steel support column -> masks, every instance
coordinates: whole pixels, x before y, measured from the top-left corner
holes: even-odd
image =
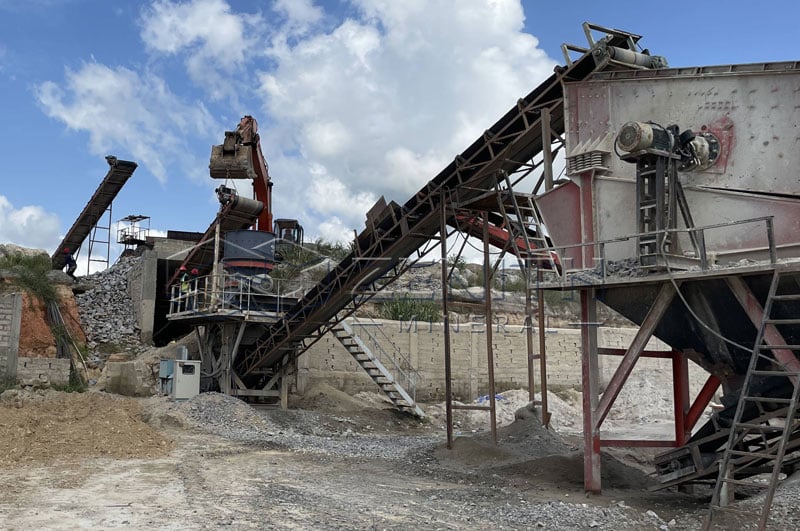
[[[530,262],[529,260],[525,271],[526,290],[525,293],[525,316],[527,360],[528,389],[529,401],[533,403],[535,400],[535,385],[534,362],[536,358],[533,348],[533,330],[531,281]],[[541,312],[541,303],[538,310]]]
[[[485,319],[486,323],[486,338],[489,390],[490,417],[492,439],[495,445],[497,444],[496,409],[494,370],[493,335],[492,300],[492,287],[493,269],[490,263],[488,223],[488,212],[483,212],[483,244],[484,262],[483,266],[484,278]]]
[[[440,238],[441,260],[442,292],[443,334],[444,346],[445,384],[446,406],[447,441],[446,445],[448,449],[452,449],[453,445],[453,431],[452,376],[448,298],[447,236],[446,190],[442,189],[440,196]]]
[[[673,386],[673,397],[675,428],[675,446],[684,446],[691,436],[691,427],[687,426],[686,419],[689,409],[689,402],[690,398],[689,393],[688,359],[681,351],[674,351],[672,358]]]
[[[599,390],[599,373],[597,345],[597,321],[595,288],[587,288],[580,291],[581,311],[582,382],[584,454],[584,487],[587,492],[601,493],[601,464],[599,422],[595,422]]]
[[[537,276],[538,326],[539,351],[540,373],[540,381],[542,424],[549,429],[551,415],[549,411],[547,397],[548,390],[547,386],[545,321],[545,306],[544,291],[541,286],[543,282],[543,274],[541,269],[537,269]]]

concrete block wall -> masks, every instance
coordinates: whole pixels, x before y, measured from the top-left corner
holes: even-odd
[[[1,296],[0,299],[0,381],[9,380],[15,380],[17,376],[17,369],[20,327],[22,308],[22,298],[21,294],[15,293]]]
[[[66,385],[69,383],[70,363],[70,359],[44,358],[35,358],[19,357],[17,365],[17,380],[22,383],[34,382],[48,382],[52,385]]]
[[[381,334],[373,333],[388,352],[398,349],[407,356],[421,376],[416,391],[417,400],[441,400],[444,396],[444,337],[441,323],[403,323],[392,321],[377,321],[363,328],[379,327]],[[488,392],[488,373],[486,353],[486,329],[484,321],[451,324],[451,358],[453,374],[453,391],[456,399],[470,401]],[[324,381],[346,392],[377,391],[377,387],[335,338],[328,334],[299,359],[298,390],[302,390],[313,381]],[[492,325],[495,381],[497,391],[527,387],[527,347],[526,330],[523,326],[498,323]],[[553,328],[545,330],[549,389],[581,388],[581,348],[579,329]],[[634,328],[600,328],[598,335],[599,347],[627,349],[638,330]],[[669,360],[642,359],[637,366],[663,369],[664,386],[670,386],[671,365]],[[600,356],[601,386],[606,385],[617,366],[618,357]],[[670,351],[668,345],[654,338],[647,345],[647,350]],[[538,330],[533,328],[534,354],[538,353]],[[365,337],[359,326],[354,325],[355,334]],[[701,382],[705,375],[698,373],[694,379]],[[537,378],[539,372],[537,359],[535,367]]]

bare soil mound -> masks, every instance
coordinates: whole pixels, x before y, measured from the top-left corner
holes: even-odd
[[[297,397],[290,406],[304,409],[308,409],[330,413],[338,413],[362,411],[366,408],[375,408],[375,404],[366,402],[358,398],[352,396],[329,385],[324,383],[316,383],[304,392],[302,396]]]
[[[580,451],[567,455],[552,455],[534,459],[528,461],[494,469],[501,475],[518,476],[539,481],[573,485],[579,487],[583,485],[583,455]],[[641,471],[623,463],[612,456],[603,453],[601,457],[602,467],[602,483],[605,488],[634,489],[645,489],[654,482]]]
[[[172,449],[172,442],[146,424],[141,417],[141,407],[136,401],[95,393],[67,393],[52,391],[37,394],[13,390],[3,393],[0,403],[0,465],[80,459],[90,457],[132,458],[149,458],[163,456]]]

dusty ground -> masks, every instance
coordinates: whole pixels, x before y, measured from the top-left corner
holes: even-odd
[[[5,395],[0,404],[0,481],[4,487],[0,505],[0,528],[7,529],[246,529],[697,529],[708,499],[701,495],[647,492],[651,480],[636,464],[643,455],[619,452],[604,457],[604,495],[588,498],[582,490],[582,461],[576,437],[542,429],[534,411],[522,410],[515,421],[499,429],[499,444],[495,447],[485,429],[485,419],[470,413],[460,418],[461,428],[453,450],[445,449],[444,433],[436,417],[424,423],[390,410],[379,396],[364,392],[353,398],[323,386],[312,390],[289,411],[257,410],[222,394],[206,394],[177,405],[163,398],[129,400],[98,393],[75,395],[51,392],[35,397]],[[793,521],[792,508],[777,508],[786,523]],[[520,390],[501,400],[510,410]],[[570,406],[554,398],[560,409]]]

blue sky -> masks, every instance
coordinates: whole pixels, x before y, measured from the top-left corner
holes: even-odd
[[[3,145],[0,160],[0,242],[53,250],[108,170],[103,156],[110,154],[139,163],[139,168],[114,203],[114,221],[131,213],[151,216],[151,229],[203,231],[218,209],[207,167],[210,150],[244,113],[256,116],[274,184],[275,215],[300,219],[311,238],[345,239],[362,226],[365,212],[381,194],[402,203],[561,62],[560,43],[584,44],[581,24],[586,20],[644,35],[640,44],[677,66],[800,60],[796,36],[800,8],[796,2],[770,2],[765,10],[739,0],[688,4],[639,2],[478,0],[361,0],[341,1],[279,0],[267,2],[220,0],[113,2],[98,0],[0,0],[0,102]],[[239,182],[243,194],[250,188]]]

